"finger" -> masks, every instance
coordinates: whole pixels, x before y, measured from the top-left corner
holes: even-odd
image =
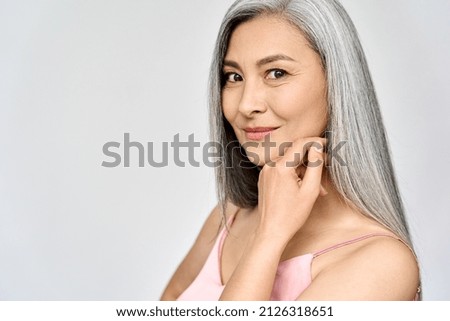
[[[322,146],[326,144],[326,139],[318,137],[310,137],[308,138],[304,138],[296,140],[292,145],[292,146],[287,149],[283,157],[278,161],[282,161],[284,166],[296,168],[301,165],[306,165],[304,159],[303,159],[309,149],[313,146],[317,148],[321,148]]]
[[[302,188],[309,192],[317,192],[317,194],[320,194],[322,188],[321,183],[322,171],[324,163],[324,155],[323,151],[324,147],[321,145],[319,146],[311,146],[308,152],[308,162],[306,170],[304,175],[302,184]]]
[[[300,183],[302,178],[303,178],[307,167],[303,165],[299,165],[295,170],[296,174],[297,174],[298,178],[297,182]],[[328,192],[322,184],[321,183],[320,190],[320,196],[324,196],[328,194]],[[324,160],[326,160],[326,152],[324,152]],[[306,163],[307,165],[307,160]],[[299,185],[300,187],[300,184]]]
[[[306,167],[302,165],[302,166],[297,167],[296,172],[298,177],[297,182],[299,187],[301,186],[301,182],[307,167]],[[322,184],[320,186],[320,196],[324,196],[328,194],[328,192]],[[324,156],[324,160],[325,158],[327,156]]]
[[[322,184],[320,186],[320,194],[318,195],[323,196],[324,196],[328,194],[328,191],[324,188]]]
[[[258,195],[261,200],[264,196],[263,191],[265,190],[263,189],[264,183],[264,179],[263,170],[261,169],[259,173],[257,186],[258,188]]]

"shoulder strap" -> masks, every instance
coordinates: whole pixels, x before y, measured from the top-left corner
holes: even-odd
[[[400,238],[390,234],[384,233],[373,233],[365,235],[340,243],[334,245],[313,253],[314,258],[321,255],[331,251],[335,249],[343,247],[372,237],[380,236],[384,236],[393,238],[403,242],[406,245],[411,249],[408,244],[407,244],[402,240]]]
[[[233,223],[236,216],[240,209],[239,207],[238,209],[228,220],[222,230],[221,235],[218,236],[220,237],[219,244],[218,252],[220,257],[222,253],[223,242],[224,244],[225,239],[228,234],[230,228]]]
[[[370,234],[365,235],[334,245],[313,253],[313,258],[314,258],[338,248],[358,242],[372,237],[381,236],[390,237],[392,238],[400,241],[409,248],[412,253],[416,259],[417,263],[419,262],[415,253],[409,244],[400,238],[394,235],[385,233],[372,233]],[[421,300],[421,285],[420,282],[417,288],[415,296],[414,301]]]

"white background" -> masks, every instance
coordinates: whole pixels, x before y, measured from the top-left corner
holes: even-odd
[[[110,141],[123,142],[123,133],[130,133],[131,139],[142,143],[153,142],[157,161],[161,156],[161,142],[171,140],[178,132],[182,141],[193,133],[202,146],[208,141],[207,130],[206,86],[211,53],[220,22],[231,1],[192,0],[188,1],[115,0],[77,1],[8,1],[0,0],[0,300],[157,300],[171,275],[191,245],[206,216],[216,203],[213,170],[205,166],[180,168],[174,165],[172,151],[169,147],[169,166],[164,168],[138,167],[136,150],[130,167],[104,168],[101,161],[111,160],[102,154],[102,145]],[[450,156],[447,131],[450,124],[450,63],[450,27],[448,21],[450,2],[443,0],[344,0],[344,5],[353,19],[361,36],[379,97],[414,240],[421,262],[425,300],[450,300],[450,259],[449,172]],[[196,160],[201,161],[201,150],[196,150]]]

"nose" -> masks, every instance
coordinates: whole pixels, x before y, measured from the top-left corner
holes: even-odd
[[[247,80],[244,85],[242,90],[241,97],[239,104],[239,112],[243,114],[247,117],[251,117],[259,113],[263,113],[267,110],[266,93],[265,89],[263,88],[263,84],[261,84],[256,81],[251,82]]]

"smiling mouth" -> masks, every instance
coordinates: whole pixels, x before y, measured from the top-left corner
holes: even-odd
[[[244,130],[246,134],[247,135],[245,135],[248,140],[260,141],[264,139],[264,137],[268,135],[278,128],[272,127],[257,127],[255,128],[245,128]]]

